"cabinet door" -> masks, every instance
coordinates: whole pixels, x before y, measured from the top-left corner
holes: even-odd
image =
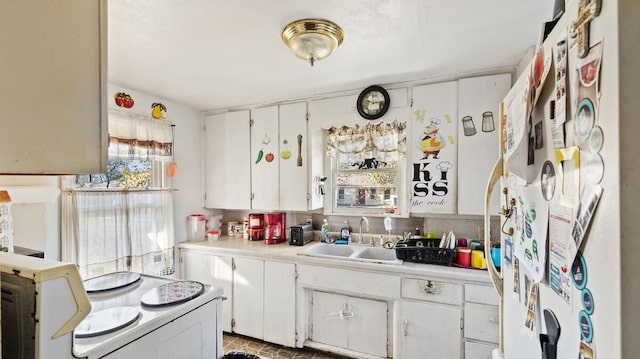
[[[25,174],[80,174],[105,172],[107,155],[106,78],[106,1],[92,0],[65,0],[61,1],[0,1],[0,8],[0,81],[0,107],[2,111],[2,129],[0,133],[0,173]]]
[[[410,165],[408,173],[410,193],[410,213],[456,213],[458,193],[458,151],[457,140],[458,126],[455,120],[457,116],[457,85],[456,81],[418,86],[413,88],[412,93],[413,100],[412,113],[407,142],[407,148]]]
[[[296,288],[295,275],[295,263],[286,263],[265,261],[264,268],[264,340],[270,342],[279,344],[291,347],[295,347],[295,336],[296,332],[295,321]]]
[[[358,352],[383,357],[387,357],[388,328],[388,303],[386,302],[351,297],[347,300],[352,317],[348,318],[348,349]]]
[[[227,297],[227,300],[222,302],[222,322],[223,330],[227,332],[231,332],[232,306],[233,299],[232,294],[232,257],[215,256],[211,254],[180,249],[181,273],[181,278],[187,280],[192,280],[201,282],[210,285],[219,286],[223,288],[223,295]]]
[[[490,344],[474,342],[469,341],[465,341],[465,354],[464,359],[492,359],[492,351],[499,346],[496,344]]]
[[[250,141],[249,110],[230,112],[224,114],[205,116],[205,123],[205,207],[210,208],[239,209],[247,209],[251,207]]]
[[[511,74],[505,74],[462,79],[458,81],[458,179],[458,214],[480,215],[484,213],[485,191],[488,179],[499,152],[499,123],[498,106],[511,87]],[[495,215],[499,213],[500,201],[499,197],[500,191],[494,191],[491,202],[490,213]]]
[[[351,297],[344,295],[314,291],[312,295],[312,324],[309,337],[312,341],[339,348],[347,349],[355,352],[382,357],[387,357],[388,318],[387,302]]]
[[[263,297],[264,289],[264,261],[260,260],[244,258],[234,258],[235,268],[233,278],[233,318],[235,321],[234,332],[240,334],[249,336],[254,338],[263,339],[263,335],[264,301]]]
[[[436,304],[405,301],[401,304],[400,325],[402,346],[402,358],[431,359],[457,359],[461,357],[461,312],[460,308]]]
[[[252,124],[251,129],[251,179],[252,195],[251,208],[262,210],[279,210],[279,160],[279,147],[278,106],[268,106],[270,107],[259,108],[251,111]]]
[[[280,105],[279,110],[280,157],[279,155],[280,173],[280,195],[279,200],[280,206],[280,210],[293,211],[306,211],[308,208],[308,199],[309,187],[308,174],[310,162],[309,152],[308,150],[310,142],[307,132],[306,112],[307,113],[306,103],[293,103],[295,104]]]

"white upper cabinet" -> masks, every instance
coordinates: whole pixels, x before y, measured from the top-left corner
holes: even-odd
[[[205,163],[205,208],[234,209],[249,209],[251,205],[250,158],[250,119],[248,110],[233,112],[229,112],[221,114],[205,116],[205,153],[204,157]]]
[[[0,86],[1,129],[0,137],[0,174],[75,174],[104,172],[107,157],[106,82],[106,1],[92,0],[63,0],[59,1],[4,1],[0,2]]]
[[[271,106],[251,110],[251,117],[251,208],[261,210],[279,210],[279,166],[278,155],[279,149],[278,106]]]
[[[308,180],[309,162],[306,111],[306,102],[265,107],[252,110],[251,143],[251,157],[252,209],[263,210],[303,211],[308,210],[308,201],[309,185]]]
[[[290,211],[304,211],[311,209],[308,204],[308,195],[310,191],[309,170],[311,162],[309,147],[310,141],[307,131],[307,109],[306,102],[279,105],[279,130],[280,136],[279,143],[280,147],[279,154],[280,184],[280,209]]]
[[[511,87],[511,74],[506,74],[495,75],[462,79],[458,81],[458,214],[480,215],[484,213],[485,191],[491,170],[499,155],[499,122],[498,106]],[[490,214],[497,215],[500,207],[499,191],[494,191],[491,203]]]

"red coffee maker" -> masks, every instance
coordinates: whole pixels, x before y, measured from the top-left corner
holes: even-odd
[[[265,244],[277,244],[286,241],[286,213],[280,212],[274,213],[268,213],[264,215],[265,221],[265,235],[264,233]]]

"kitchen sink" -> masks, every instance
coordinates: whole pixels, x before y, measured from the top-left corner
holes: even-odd
[[[366,247],[357,253],[356,252],[356,257],[360,259],[366,259],[386,261],[393,261],[397,260],[395,250],[383,248],[375,247]]]
[[[341,257],[348,257],[354,253],[353,248],[348,246],[327,244],[319,243],[308,247],[301,253],[312,256],[318,256]]]
[[[353,261],[369,262],[398,265],[404,262],[396,257],[394,249],[389,249],[377,247],[369,247],[350,245],[340,245],[321,243],[316,243],[304,249],[300,254],[305,255],[319,257]]]

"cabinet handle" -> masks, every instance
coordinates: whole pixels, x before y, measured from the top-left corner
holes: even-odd
[[[435,284],[431,281],[427,281],[423,289],[424,292],[428,294],[437,294],[441,292],[436,288]]]
[[[403,335],[406,337],[408,334],[408,329],[407,331],[408,325],[408,320],[404,320],[402,324],[403,331]]]
[[[495,317],[490,317],[489,320],[489,322],[494,323],[499,323],[499,319]]]

